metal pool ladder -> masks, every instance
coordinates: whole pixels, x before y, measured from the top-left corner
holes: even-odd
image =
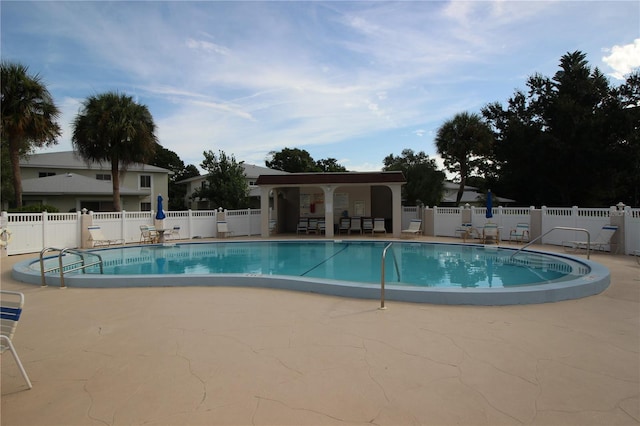
[[[60,287],[65,289],[64,275],[65,273],[79,270],[86,274],[85,269],[92,266],[99,265],[100,270],[100,274],[103,274],[103,262],[102,258],[99,254],[70,248],[65,248],[61,249],[52,247],[48,247],[43,249],[40,253],[41,285],[43,287],[47,287],[45,274],[54,271],[59,270],[60,274]],[[44,254],[53,251],[58,251],[58,266],[53,266],[47,269],[44,266]],[[65,265],[63,263],[63,256],[68,253],[79,256],[78,260],[69,263]],[[90,263],[86,263],[85,255],[92,256],[98,259]]]
[[[587,251],[586,255],[588,260],[590,257],[590,235],[589,231],[583,228],[563,227],[556,227],[552,228],[543,234],[535,238],[519,249],[509,257],[511,259],[523,250],[550,233],[555,230],[564,230],[585,232],[587,235]]]
[[[386,309],[385,304],[385,263],[387,250],[394,244],[391,241],[384,249],[382,254],[381,261],[381,305],[379,309]],[[400,282],[400,271],[398,265],[397,259],[393,250],[391,250],[391,254],[392,254],[397,275]]]

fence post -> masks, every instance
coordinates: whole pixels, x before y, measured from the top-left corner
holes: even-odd
[[[121,227],[120,225],[121,231],[121,236],[124,240],[125,244],[127,243],[127,230],[126,221],[127,223],[126,216],[126,210],[122,210],[120,214],[121,220]]]
[[[42,230],[43,234],[42,235],[43,246],[46,247],[48,246],[48,239],[47,237],[49,233],[48,215],[48,211],[43,211],[42,214],[42,224],[43,222]]]
[[[187,222],[187,234],[189,239],[191,240],[193,236],[192,235],[192,222],[193,218],[192,211],[191,209],[188,209]]]
[[[251,236],[251,208],[247,208],[247,212],[248,226],[247,225],[248,232],[248,236]]]

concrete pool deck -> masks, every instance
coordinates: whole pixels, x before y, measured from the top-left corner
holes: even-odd
[[[595,254],[591,257],[611,270],[611,286],[601,294],[582,299],[546,304],[509,306],[450,306],[389,302],[385,311],[377,310],[379,302],[270,289],[186,287],[172,288],[64,289],[19,283],[11,278],[11,265],[36,255],[2,257],[2,289],[24,291],[27,304],[13,341],[34,386],[28,391],[10,353],[2,356],[1,425],[281,425],[358,425],[461,424],[466,425],[533,424],[556,425],[640,425],[640,267],[633,256]],[[461,241],[429,237],[430,241]],[[541,247],[552,252],[558,247]]]

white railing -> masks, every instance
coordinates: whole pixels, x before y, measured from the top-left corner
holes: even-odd
[[[532,207],[499,207],[493,209],[491,221],[501,226],[503,239],[508,239],[509,231],[519,223],[526,223],[530,225],[532,239],[556,227],[585,228],[595,237],[603,226],[611,224],[624,225],[623,246],[618,249],[620,253],[632,254],[640,250],[640,209],[625,207],[623,211],[615,208],[543,207],[539,209]],[[81,213],[12,213],[2,212],[1,221],[11,233],[11,241],[5,246],[9,255],[41,252],[44,247],[67,247],[74,248],[86,246],[82,241],[82,226],[83,218]],[[227,222],[232,236],[261,236],[261,209],[226,210],[166,211],[163,228],[180,227],[180,239],[212,238],[217,236],[216,220],[223,217]],[[468,208],[450,207],[419,208],[414,206],[407,206],[402,209],[402,229],[406,229],[411,219],[422,218],[424,225],[423,230],[433,229],[433,236],[457,237],[456,230],[462,222],[471,222],[474,227],[481,228],[486,221],[486,209],[482,207],[472,207]],[[126,243],[140,242],[140,225],[154,225],[155,212],[124,212],[91,213],[91,223],[101,227],[105,236],[115,239],[124,239]],[[543,244],[561,245],[563,241],[579,240],[581,236],[571,231],[557,231],[543,238]]]

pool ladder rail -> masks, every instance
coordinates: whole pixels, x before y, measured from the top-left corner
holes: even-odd
[[[549,230],[548,231],[532,240],[522,247],[520,248],[514,253],[510,257],[511,259],[519,253],[537,241],[542,239],[543,237],[556,230],[565,230],[583,232],[587,233],[587,243],[586,256],[588,260],[590,257],[590,248],[591,244],[590,233],[587,229],[581,228],[568,227],[558,226],[559,227],[554,227]]]
[[[47,286],[45,273],[60,271],[60,288],[66,288],[64,280],[64,274],[69,272],[80,271],[86,274],[86,268],[98,265],[100,270],[100,274],[103,274],[103,262],[102,258],[99,254],[72,248],[65,248],[61,249],[53,247],[47,247],[41,250],[40,255],[41,283],[42,288]],[[44,255],[49,252],[54,252],[58,251],[58,266],[53,266],[45,270],[44,261]],[[64,264],[63,259],[67,254],[70,254],[78,256],[77,260]],[[88,263],[85,256],[93,256],[94,260]]]
[[[394,242],[390,242],[384,249],[381,258],[381,286],[380,309],[382,310],[386,309],[385,304],[385,263],[387,251],[392,247],[393,243]],[[392,254],[395,267],[398,278],[398,281],[400,281],[400,271],[395,253],[391,248],[391,254]]]

